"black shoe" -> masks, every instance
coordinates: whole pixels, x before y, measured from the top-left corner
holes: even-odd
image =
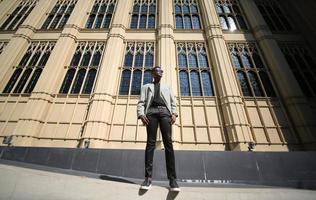
[[[142,183],[140,189],[145,190],[149,190],[152,184],[151,182],[152,182],[150,178],[145,178],[144,182]]]
[[[170,179],[169,183],[170,187],[170,191],[173,191],[180,192],[180,189],[175,179]]]

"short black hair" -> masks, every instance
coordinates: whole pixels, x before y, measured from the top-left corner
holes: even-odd
[[[160,66],[156,66],[152,68],[151,72],[153,72],[158,68],[162,69],[161,68]]]

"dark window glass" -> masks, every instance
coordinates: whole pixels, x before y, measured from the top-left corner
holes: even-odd
[[[176,5],[175,8],[175,12],[178,13],[182,13],[181,10],[181,6],[180,5]]]
[[[202,75],[203,88],[204,92],[204,96],[214,96],[213,90],[212,87],[211,78],[209,74],[209,72],[205,71],[203,71],[201,75]]]
[[[101,58],[101,54],[98,50],[98,52],[95,52],[93,58],[92,62],[92,66],[99,66],[99,65]]]
[[[248,55],[244,54],[243,53],[241,57],[242,57],[243,64],[245,68],[253,68],[253,66]]]
[[[103,26],[103,28],[109,28],[112,16],[113,15],[109,14],[107,15],[106,15]]]
[[[73,57],[72,61],[71,62],[71,66],[78,66],[79,64],[79,63],[81,56],[81,52],[76,52],[76,53]]]
[[[84,78],[86,73],[86,70],[84,69],[80,69],[77,74],[75,79],[74,84],[72,88],[71,93],[76,94],[78,94],[80,91],[81,87],[83,83]]]
[[[136,53],[135,60],[134,66],[136,67],[139,67],[143,66],[143,54],[138,53],[137,55]]]
[[[130,83],[131,72],[128,70],[124,70],[122,74],[122,76],[120,86],[120,95],[128,95],[129,91],[129,87]]]
[[[152,59],[154,59],[153,55],[148,53],[145,57],[145,66],[148,67],[153,67],[153,64],[154,60]]]
[[[91,15],[90,15],[88,20],[86,24],[86,28],[92,28],[93,23],[95,19],[95,15],[93,14]]]
[[[195,55],[191,54],[189,54],[189,67],[195,68],[199,67],[198,66],[197,60]]]
[[[3,89],[3,93],[10,93],[18,79],[22,71],[22,70],[23,69],[19,68],[17,69],[16,69],[11,77],[4,90]]]
[[[22,76],[19,81],[16,87],[15,88],[13,93],[21,93],[21,92],[23,89],[29,77],[32,72],[32,69],[28,68],[30,69],[26,69],[22,75]]]
[[[200,78],[198,72],[194,71],[191,71],[190,74],[191,79],[192,91],[192,95],[195,96],[202,96],[202,92],[200,84],[200,81],[201,83]]]
[[[145,15],[141,15],[140,19],[139,28],[146,28],[147,18],[147,16]]]
[[[144,74],[144,78],[143,82],[145,82],[143,84],[151,83],[153,78],[152,79],[151,71],[150,70],[146,70]]]
[[[191,18],[191,17],[186,15],[185,17],[184,15],[184,28],[187,29],[192,29]]]
[[[52,15],[48,16],[48,17],[44,23],[42,27],[42,29],[47,29],[52,20],[54,16],[55,15]]]
[[[92,90],[94,82],[96,76],[96,72],[98,72],[94,69],[90,69],[87,75],[83,89],[83,92],[81,93],[86,94],[90,94]]]
[[[182,54],[178,54],[178,60],[180,69],[181,68],[186,68],[187,66],[187,64],[186,55]]]
[[[261,80],[266,92],[266,95],[270,97],[274,97],[276,96],[274,90],[270,81],[270,80],[265,72],[261,71],[260,73],[259,71],[259,75],[261,79]]]
[[[81,65],[82,66],[88,66],[91,58],[91,54],[89,51],[85,53],[82,60]]]
[[[219,20],[220,19],[221,28],[224,30],[228,30],[228,26],[226,21],[225,18],[226,17],[220,16]]]
[[[232,54],[232,58],[233,64],[235,68],[240,69],[241,67],[241,62],[239,56],[237,55]]]
[[[61,18],[61,15],[57,15],[53,21],[50,27],[51,28],[53,29],[56,28],[57,25]]]
[[[39,68],[35,70],[25,90],[24,89],[24,93],[31,93],[33,90],[42,72],[42,70],[43,69]]]
[[[183,28],[183,21],[181,16],[179,15],[177,15],[176,18],[176,28]]]
[[[249,85],[245,76],[244,72],[238,71],[237,73],[237,77],[239,81],[242,91],[244,96],[253,96],[250,89]]]
[[[155,13],[156,11],[156,6],[153,4],[152,3],[149,7],[149,12],[151,13]]]
[[[69,15],[64,15],[64,16],[61,21],[58,27],[59,28],[63,28],[64,26],[67,22],[69,18]]]
[[[141,9],[142,14],[143,13],[147,13],[148,9],[148,5],[146,4],[142,4]]]
[[[181,96],[189,96],[190,94],[189,85],[189,81],[187,72],[183,71],[180,71],[179,75],[180,77],[180,90]]]
[[[132,84],[131,95],[138,95],[140,94],[141,84],[141,80],[142,72],[138,70],[137,70],[135,71],[134,71],[133,75]]]
[[[45,66],[47,62],[50,55],[50,52],[46,52],[46,54],[45,52],[41,59],[39,63],[38,62],[38,66]]]
[[[62,86],[60,90],[60,93],[68,93],[70,87],[75,73],[75,69],[69,69],[66,74],[66,75],[62,84]]]
[[[154,15],[150,15],[148,19],[148,28],[155,28],[155,16]]]
[[[140,5],[138,4],[134,4],[133,8],[133,12],[134,12],[138,13],[140,9]]]
[[[31,66],[35,66],[37,62],[38,61],[40,56],[41,56],[41,52],[36,52],[32,57],[28,65]]]
[[[101,26],[104,15],[103,14],[99,14],[97,17],[95,25],[95,28],[100,28]]]
[[[31,52],[27,52],[22,59],[19,64],[19,66],[25,66],[27,63],[32,54]]]
[[[208,67],[208,63],[206,55],[200,54],[199,55],[199,63],[200,67]]]
[[[198,13],[198,9],[196,5],[191,5],[191,13]]]
[[[190,13],[190,9],[188,5],[185,5],[181,8],[183,8],[183,13]]]
[[[131,24],[131,28],[137,28],[138,22],[138,15],[133,15],[132,17]]]
[[[125,57],[125,61],[124,66],[132,66],[133,60],[133,55],[131,53],[127,53]]]
[[[255,96],[264,96],[260,86],[260,84],[256,74],[253,72],[248,72],[248,76],[253,89],[255,94]]]
[[[201,29],[199,18],[198,16],[192,16],[193,28],[196,29]]]

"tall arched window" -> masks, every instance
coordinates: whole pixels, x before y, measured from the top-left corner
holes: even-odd
[[[176,0],[175,0],[174,3],[174,7],[175,11],[174,13],[175,15],[176,29],[201,29],[201,23],[199,14],[199,10],[197,2],[197,1]]]
[[[255,2],[262,16],[271,30],[274,31],[292,31],[292,29],[289,18],[284,11],[282,6],[281,5],[278,1],[268,0],[255,0]]]
[[[126,47],[125,58],[122,74],[120,85],[119,94],[122,95],[140,95],[141,85],[143,84],[152,83],[151,69],[154,65],[154,42],[128,42]],[[133,64],[133,59],[135,60]],[[142,80],[143,77],[143,82]]]
[[[55,43],[53,42],[32,42],[29,47],[27,51],[19,63],[4,90],[3,93],[31,93],[35,87],[38,80],[49,58],[50,54],[54,47]]]
[[[116,4],[116,0],[111,1],[109,0],[95,0],[94,5],[91,11],[85,28],[91,29],[92,28],[96,29],[103,28],[109,28],[111,23],[112,18]]]
[[[155,28],[156,12],[156,0],[146,1],[139,0],[135,0],[134,3],[131,21],[130,28],[133,29],[149,29]],[[138,24],[138,20],[139,18],[139,22]]]
[[[177,43],[178,63],[179,76],[180,88],[180,96],[212,96],[214,95],[212,87],[212,83],[209,66],[205,50],[205,45],[202,43]],[[188,60],[189,64],[187,65],[186,55],[188,55]]]
[[[0,27],[1,30],[16,30],[25,20],[31,12],[37,3],[39,1],[31,0],[29,1],[19,1],[19,4],[13,12],[3,16],[8,16],[8,17],[5,21]]]
[[[73,59],[69,66],[63,82],[60,89],[59,93],[66,94],[70,93],[75,94],[90,94],[92,91],[95,80],[96,82],[96,77],[98,70],[100,66],[102,56],[105,46],[105,42],[96,42],[90,41],[92,42],[80,42],[77,47],[76,51],[74,54]],[[79,62],[81,59],[81,64],[79,67]]]
[[[249,97],[253,96],[260,97],[275,97],[275,93],[270,80],[267,75],[267,71],[259,55],[259,51],[254,43],[231,43],[228,45],[231,55],[231,57],[235,73],[236,71],[236,76],[239,82],[243,95]]]
[[[244,15],[238,1],[234,0],[224,0],[226,1],[219,0],[215,0],[215,5],[217,14],[218,14],[221,27],[224,30],[228,30],[232,31],[239,30],[247,30],[248,28],[245,20]]]
[[[58,0],[55,6],[50,12],[48,17],[42,26],[42,29],[60,29],[64,27],[68,20],[77,2],[77,0],[72,0],[68,1],[64,0],[60,0],[59,2]],[[90,16],[88,20],[89,21],[90,21],[89,23],[86,23],[86,25],[90,26],[91,24],[91,20],[92,20],[93,16]]]

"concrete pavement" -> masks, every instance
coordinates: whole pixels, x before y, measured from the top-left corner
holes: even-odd
[[[237,187],[217,186],[209,184],[199,185],[180,183],[181,189],[181,193],[172,193],[168,191],[167,182],[154,182],[154,186],[147,192],[139,191],[139,184],[141,180],[129,181],[111,181],[100,178],[95,178],[79,175],[71,175],[67,174],[15,166],[1,163],[0,166],[0,199],[3,200],[90,200],[123,200],[146,199],[154,200],[159,199],[202,200],[268,200],[316,200],[316,191],[299,189],[266,187],[253,187],[249,186]]]

